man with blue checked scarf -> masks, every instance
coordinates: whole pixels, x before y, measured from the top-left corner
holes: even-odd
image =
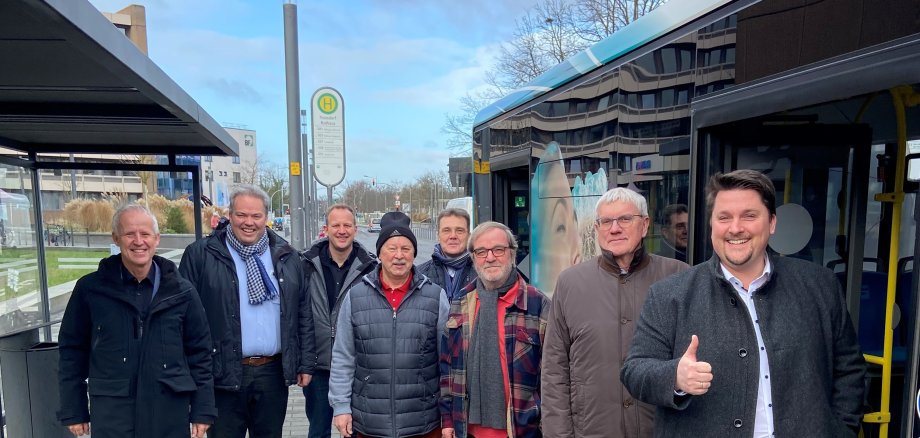
[[[289,385],[296,383],[302,387],[309,384],[316,365],[316,357],[311,302],[301,261],[297,252],[283,239],[266,227],[269,199],[265,191],[250,185],[239,185],[230,192],[230,225],[187,247],[181,263],[179,272],[195,285],[201,296],[212,334],[213,365],[218,419],[208,432],[210,438],[243,438],[248,431],[250,437],[280,437],[286,412]]]

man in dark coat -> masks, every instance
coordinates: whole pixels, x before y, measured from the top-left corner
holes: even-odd
[[[758,171],[740,170],[712,176],[706,191],[714,256],[708,261],[653,285],[643,307],[632,345],[619,375],[626,388],[638,399],[656,406],[655,435],[659,437],[792,436],[823,438],[856,437],[863,411],[865,365],[836,277],[827,268],[794,258],[768,255],[766,249],[776,225],[776,195],[771,180]]]
[[[450,208],[441,212],[437,218],[438,239],[439,243],[435,245],[431,260],[427,261],[418,268],[419,272],[425,275],[434,283],[440,286],[446,291],[449,302],[462,297],[466,286],[473,282],[477,277],[470,254],[467,248],[467,242],[470,232],[470,216],[465,210],[457,208]]]
[[[248,430],[250,436],[264,438],[281,436],[287,405],[289,385],[296,383],[301,387],[309,384],[315,365],[316,358],[311,307],[301,260],[297,252],[280,237],[266,227],[269,198],[265,191],[250,185],[239,185],[230,192],[230,225],[189,246],[183,255],[180,272],[195,285],[200,294],[208,319],[213,339],[215,394],[219,417],[208,433],[209,438],[242,438]]]
[[[303,388],[306,415],[309,422],[308,438],[330,438],[333,412],[328,400],[331,354],[335,331],[335,325],[341,304],[348,289],[376,266],[376,257],[355,240],[357,230],[354,210],[346,204],[334,204],[327,209],[324,230],[327,237],[319,240],[303,254],[305,272],[308,278],[308,292],[311,296],[317,356],[316,371],[310,384]]]
[[[60,362],[59,371],[61,408],[58,419],[76,436],[92,433],[95,438],[137,438],[188,437],[190,422],[192,426],[191,436],[201,438],[216,418],[211,370],[211,342],[203,308],[197,293],[189,282],[179,276],[173,263],[154,254],[160,239],[156,218],[144,206],[128,205],[116,211],[113,220],[113,239],[122,253],[101,260],[98,271],[85,276],[78,281],[65,311],[59,334]],[[87,379],[90,406],[87,405]]]
[[[413,263],[417,250],[415,236],[409,228],[409,218],[401,212],[389,212],[381,220],[382,229],[376,244],[380,266],[349,290],[343,301],[338,320],[336,339],[333,346],[329,397],[334,413],[333,423],[342,436],[374,437],[441,438],[441,420],[438,410],[439,382],[438,359],[438,335],[446,320],[449,305],[444,291],[415,269]]]

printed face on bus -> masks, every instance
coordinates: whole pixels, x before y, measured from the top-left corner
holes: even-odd
[[[455,216],[445,216],[439,221],[438,234],[438,239],[443,254],[448,257],[453,258],[460,256],[466,251],[467,241],[469,235],[469,231],[466,219]]]
[[[610,203],[606,203],[599,206],[595,226],[598,242],[602,249],[611,253],[618,262],[625,257],[627,266],[635,252],[642,243],[642,239],[647,235],[650,222],[648,216],[641,216],[639,208],[629,201],[616,201]]]
[[[492,289],[500,287],[508,278],[514,269],[515,251],[511,249],[507,233],[499,228],[492,228],[478,236],[472,244],[472,257],[474,261],[474,268],[478,276],[487,288]]]
[[[410,272],[414,262],[414,255],[415,249],[410,240],[404,236],[392,237],[385,241],[378,255],[382,268],[387,276],[393,279],[404,279]],[[399,284],[391,284],[390,287],[395,287],[400,286]]]
[[[113,241],[120,247],[122,263],[132,272],[149,268],[160,241],[160,236],[154,232],[153,221],[146,213],[140,210],[127,210],[122,213],[119,222],[119,228],[112,233]]]
[[[542,159],[535,177],[537,186],[537,195],[534,200],[534,213],[531,218],[533,231],[536,235],[536,245],[531,253],[534,278],[534,284],[543,290],[553,290],[558,277],[562,271],[580,262],[582,254],[582,241],[569,182],[558,147],[550,147]]]
[[[252,245],[256,243],[266,231],[267,215],[266,206],[261,198],[247,195],[239,195],[232,201],[230,216],[230,223],[231,229],[235,237],[244,245]]]
[[[763,270],[765,263],[765,252],[770,236],[775,232],[776,220],[775,215],[771,215],[757,192],[749,189],[736,189],[719,191],[714,200],[710,223],[712,231],[711,238],[713,248],[724,266],[733,274],[739,277],[759,274]]]
[[[327,222],[322,228],[328,238],[331,247],[335,250],[341,252],[346,252],[351,248],[357,232],[355,216],[347,209],[343,208],[334,208],[328,213]]]

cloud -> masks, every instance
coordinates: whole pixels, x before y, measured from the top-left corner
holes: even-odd
[[[261,104],[265,102],[265,97],[258,91],[245,82],[234,80],[228,80],[224,78],[213,78],[215,79],[205,80],[204,86],[219,95],[225,96],[230,100],[234,100],[250,104]]]
[[[407,144],[403,139],[395,137],[371,136],[359,135],[350,137],[347,141],[346,151],[348,180],[355,180],[362,179],[364,175],[375,177],[382,182],[409,182],[432,170],[446,171],[449,156],[449,152],[437,148],[436,144],[418,145]],[[411,162],[421,165],[406,165]]]
[[[406,103],[425,107],[454,110],[459,106],[459,100],[468,93],[475,94],[488,86],[484,81],[485,74],[491,67],[497,47],[493,45],[477,48],[463,65],[409,87],[388,89],[375,93],[373,97],[380,100],[398,99]]]

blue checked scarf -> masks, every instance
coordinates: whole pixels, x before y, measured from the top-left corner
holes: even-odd
[[[268,239],[267,232],[263,233],[260,239],[253,245],[243,245],[234,235],[231,227],[227,235],[227,240],[232,248],[240,255],[246,265],[246,272],[249,302],[253,305],[261,304],[263,301],[275,298],[279,294],[271,281],[265,268],[261,261],[259,256],[265,252],[268,248]]]
[[[462,284],[462,279],[466,278],[468,272],[471,267],[470,258],[470,254],[468,251],[456,258],[448,258],[442,251],[440,243],[435,245],[432,257],[434,264],[440,268],[447,284],[444,287],[447,295],[450,300],[457,296],[459,289],[467,285]],[[447,269],[452,269],[456,271],[453,277],[448,274]]]

